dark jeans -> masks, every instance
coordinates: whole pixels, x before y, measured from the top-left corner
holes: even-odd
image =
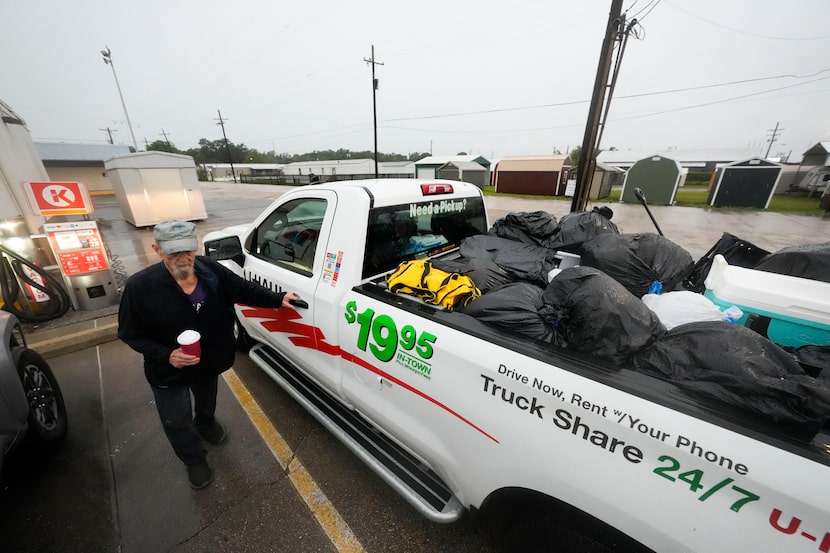
[[[206,454],[201,437],[196,428],[208,428],[213,425],[216,406],[218,376],[211,376],[194,382],[189,386],[170,388],[159,388],[151,386],[164,431],[177,456],[187,465],[197,464],[205,460]],[[191,393],[194,399],[191,403]]]

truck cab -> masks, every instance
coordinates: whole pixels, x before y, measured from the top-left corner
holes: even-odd
[[[294,291],[309,304],[298,313],[302,321],[273,320],[273,311],[237,306],[237,317],[244,332],[255,342],[266,343],[276,340],[280,350],[313,375],[316,381],[329,390],[341,390],[341,372],[329,370],[325,365],[330,356],[320,350],[327,339],[336,342],[342,298],[352,286],[393,270],[404,260],[435,256],[455,249],[464,237],[487,232],[488,223],[481,190],[470,183],[437,180],[390,179],[375,181],[344,181],[299,188],[278,198],[250,225],[237,234],[212,233],[205,237],[207,254],[215,256],[221,251],[234,253],[224,263],[238,274],[278,291]],[[276,328],[298,330],[307,334],[300,336],[287,331],[275,332]],[[279,317],[295,316],[277,311]],[[302,342],[313,347],[295,347]]]

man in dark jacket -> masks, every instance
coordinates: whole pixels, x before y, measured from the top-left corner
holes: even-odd
[[[194,223],[181,221],[166,221],[155,226],[153,248],[162,261],[133,274],[127,282],[120,302],[118,338],[143,355],[145,376],[151,387],[165,433],[176,454],[187,466],[190,485],[195,489],[205,488],[212,481],[212,471],[206,460],[203,440],[215,445],[223,443],[226,438],[225,428],[215,417],[218,375],[232,366],[236,350],[233,331],[235,303],[264,307],[290,307],[289,301],[300,298],[292,292],[274,292],[256,283],[245,280],[210,258],[196,255],[197,241]],[[185,354],[176,339],[185,330],[195,330],[201,335],[199,356]]]

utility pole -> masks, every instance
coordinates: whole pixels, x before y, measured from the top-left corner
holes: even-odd
[[[112,58],[110,49],[107,46],[106,50],[101,51],[104,63],[110,65],[114,76],[117,88],[122,105],[130,132],[136,153],[138,151],[138,147],[129,117],[126,106],[114,66],[114,62]]]
[[[575,189],[571,207],[572,212],[584,210],[587,203],[591,177],[594,171],[595,163],[595,151],[599,127],[612,59],[614,44],[622,27],[621,18],[622,0],[612,0],[605,36],[602,46],[587,120],[579,159],[577,176]]]
[[[113,130],[108,127],[107,127],[103,129],[99,129],[99,130],[107,132],[108,136],[108,141],[110,145],[114,144],[112,134]]]
[[[778,133],[779,133],[779,122],[777,122],[775,128],[771,130],[772,134],[770,138],[767,140],[769,144],[764,158],[767,159],[769,156],[773,143],[776,142]],[[785,129],[780,129],[781,131]]]
[[[168,148],[168,152],[172,153],[172,148],[166,132],[165,132],[163,128],[162,131],[161,136],[163,136],[165,140],[166,144]]]
[[[378,88],[378,79],[375,78],[375,66],[384,64],[375,60],[373,44],[371,47],[371,59],[364,58],[364,61],[371,64],[372,74],[373,109],[374,150],[375,179],[379,178],[378,163],[377,129],[376,102],[376,92]]]
[[[234,168],[232,160],[231,152],[225,132],[224,121],[222,118],[220,110],[217,110],[219,115],[217,124],[221,126],[225,145],[228,156],[233,178],[234,183],[237,182]]]

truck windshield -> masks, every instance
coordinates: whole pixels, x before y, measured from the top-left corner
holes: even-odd
[[[434,200],[374,208],[369,213],[363,277],[366,278],[393,270],[403,261],[430,256],[455,248],[466,237],[487,232],[486,214],[483,199],[479,197],[445,200]]]

